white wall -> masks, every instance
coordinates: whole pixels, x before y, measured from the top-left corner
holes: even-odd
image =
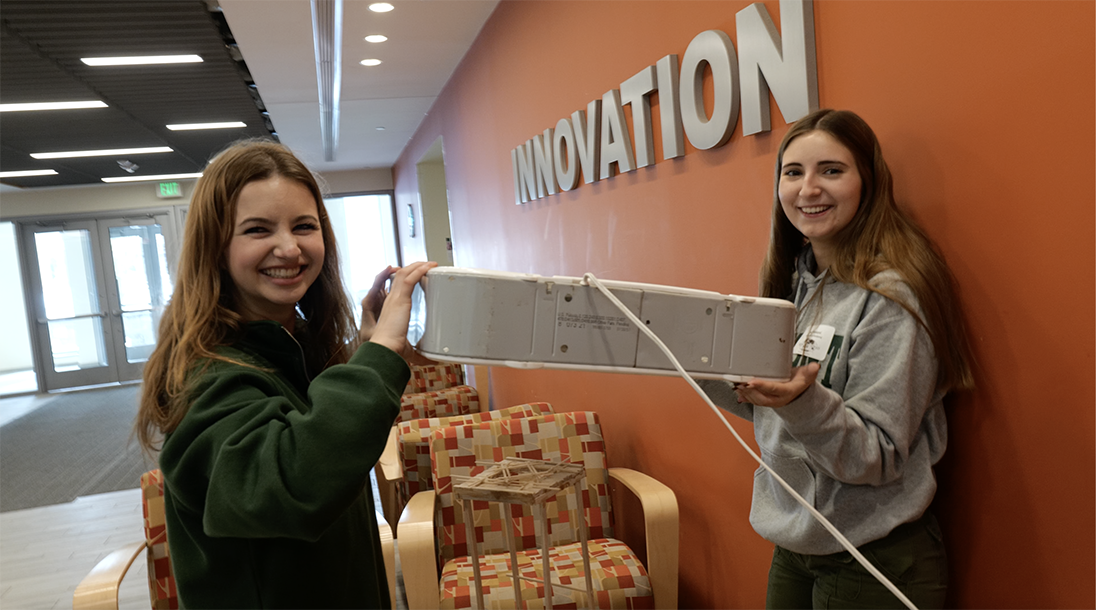
[[[325,172],[321,175],[327,186],[327,192],[332,195],[393,190],[394,183],[390,167],[383,169],[369,169]]]

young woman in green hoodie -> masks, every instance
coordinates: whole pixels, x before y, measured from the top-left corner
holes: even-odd
[[[146,365],[136,434],[147,449],[160,449],[159,462],[164,475],[168,541],[179,597],[184,607],[388,608],[389,600],[369,474],[380,455],[398,411],[401,393],[410,375],[405,358],[414,355],[406,340],[413,288],[434,263],[419,263],[384,271],[364,303],[371,322],[367,337],[356,334],[351,306],[342,287],[335,242],[319,186],[311,172],[285,147],[271,142],[250,142],[232,146],[211,161],[197,185],[190,205],[174,294],[162,318],[157,348]]]

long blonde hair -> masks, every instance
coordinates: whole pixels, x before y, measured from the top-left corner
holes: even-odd
[[[779,200],[779,185],[784,152],[795,138],[813,131],[822,131],[834,137],[853,154],[862,183],[861,198],[856,215],[837,235],[837,242],[829,271],[833,278],[881,294],[905,307],[928,330],[939,364],[939,384],[945,389],[969,389],[974,387],[971,351],[951,272],[927,235],[898,207],[894,197],[892,179],[877,138],[865,121],[853,112],[823,109],[801,118],[785,134],[776,159],[770,243],[760,275],[760,292],[762,296],[784,299],[792,294],[796,261],[806,242],[805,236],[795,228],[785,214]],[[898,295],[870,283],[874,276],[888,269],[897,272],[915,295],[923,315]]]
[[[241,318],[236,309],[235,287],[224,265],[225,252],[232,237],[239,194],[246,184],[276,176],[293,180],[308,188],[316,202],[325,252],[321,273],[297,305],[305,321],[295,332],[304,350],[307,367],[314,373],[330,365],[346,361],[348,347],[356,336],[353,313],[342,284],[334,235],[316,177],[286,147],[273,142],[260,140],[237,143],[219,154],[209,164],[196,185],[187,214],[186,226],[174,291],[161,319],[157,344],[144,368],[142,393],[135,432],[141,445],[150,452],[157,447],[159,435],[174,431],[189,409],[188,384],[200,362],[203,367],[213,360],[229,360],[215,352],[217,347],[231,343],[240,331]]]

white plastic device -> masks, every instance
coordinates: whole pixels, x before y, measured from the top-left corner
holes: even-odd
[[[432,268],[423,279],[424,293],[413,316],[422,332],[417,349],[431,359],[468,364],[503,365],[518,368],[551,368],[662,375],[677,375],[671,362],[620,310],[584,278],[528,274],[449,267]],[[796,311],[792,303],[783,300],[720,294],[715,292],[633,282],[607,281],[601,282],[669,346],[675,356],[693,377],[739,381],[755,378],[783,380],[790,378]]]

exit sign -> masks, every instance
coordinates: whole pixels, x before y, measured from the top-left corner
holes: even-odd
[[[157,184],[157,189],[156,193],[158,198],[179,198],[183,196],[181,186],[179,182],[162,182]]]

